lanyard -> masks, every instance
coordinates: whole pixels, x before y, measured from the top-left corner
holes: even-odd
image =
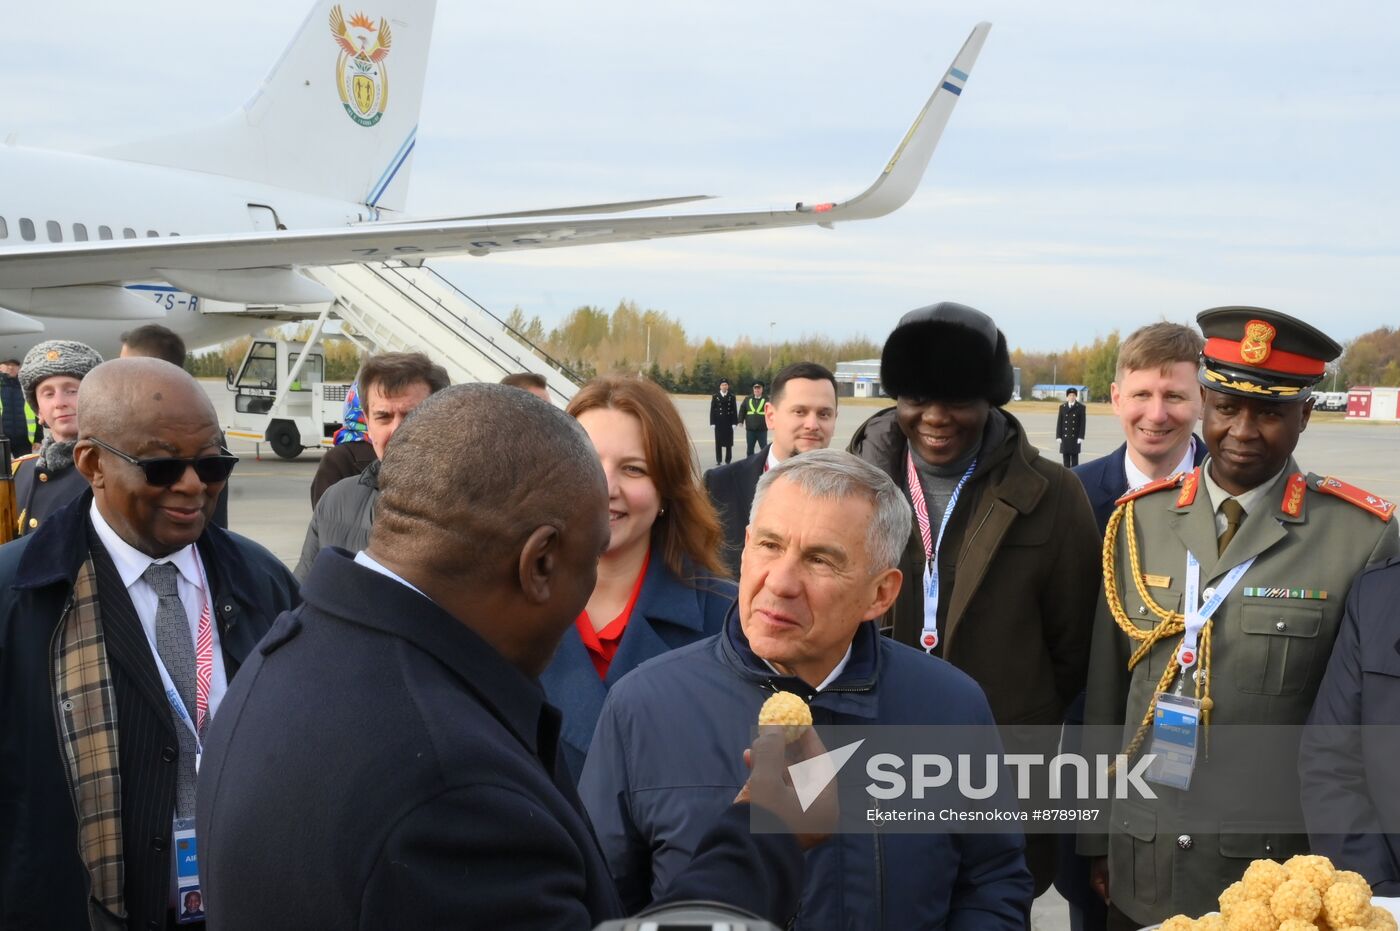
[[[1250,567],[1257,557],[1252,557],[1231,569],[1219,585],[1206,590],[1204,604],[1200,600],[1200,563],[1188,549],[1187,554],[1185,589],[1186,613],[1184,623],[1185,632],[1178,656],[1183,670],[1192,667],[1197,661],[1199,635],[1205,624],[1213,615]]]
[[[202,603],[195,643],[196,699],[195,719],[191,716],[154,644],[152,653],[167,698],[175,715],[193,734],[198,752],[202,753],[202,733],[208,713],[208,702],[212,681],[213,659],[212,615],[208,583],[202,563],[196,555],[196,562],[200,575]]]
[[[975,470],[977,463],[975,458],[959,480],[944,511],[936,540],[933,536],[926,500],[911,452],[906,452],[907,480],[910,495],[919,528],[926,560],[924,574],[924,621],[919,644],[930,654],[938,645],[937,618],[939,599],[939,585],[938,554],[944,534],[961,492]]]

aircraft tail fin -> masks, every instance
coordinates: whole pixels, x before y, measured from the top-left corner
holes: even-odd
[[[105,148],[98,155],[236,177],[389,210],[401,210],[406,196],[435,10],[434,0],[318,0],[258,90],[239,111],[212,126]]]

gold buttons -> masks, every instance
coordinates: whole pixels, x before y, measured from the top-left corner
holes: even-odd
[[[39,525],[39,521],[35,518],[31,518],[29,522],[29,526],[31,529],[35,528]]]
[[[39,472],[38,475],[38,480],[41,482],[48,482],[48,477],[47,473]]]

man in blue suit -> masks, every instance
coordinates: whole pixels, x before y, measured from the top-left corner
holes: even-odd
[[[1180,471],[1190,471],[1206,457],[1205,444],[1192,433],[1202,413],[1202,397],[1196,374],[1204,341],[1194,328],[1163,321],[1139,328],[1121,345],[1110,395],[1113,407],[1122,424],[1127,441],[1111,453],[1073,469],[1085,487],[1102,533],[1118,498],[1130,490]]]
[[[1104,530],[1119,498],[1128,491],[1177,472],[1190,470],[1206,458],[1205,443],[1192,432],[1202,413],[1202,392],[1196,376],[1204,340],[1194,328],[1164,321],[1138,328],[1121,344],[1110,399],[1125,433],[1125,443],[1109,454],[1074,468],[1088,495],[1101,534]],[[1091,931],[1105,927],[1106,915],[1101,894],[1090,886],[1089,859],[1074,854],[1074,835],[1063,835],[1056,887],[1069,903],[1073,931]],[[1072,726],[1083,724],[1084,700],[1082,693],[1067,712],[1066,723]],[[1072,731],[1067,740],[1077,741]]]
[[[303,610],[283,614],[246,664],[206,739],[199,789],[200,869],[211,927],[591,928],[623,911],[578,795],[560,764],[560,713],[548,705],[538,678],[595,585],[597,560],[610,540],[606,483],[596,454],[576,420],[525,392],[508,386],[473,384],[445,389],[420,405],[397,431],[383,458],[376,518],[367,549],[356,555],[323,549],[305,581]],[[782,778],[782,736],[774,733],[755,741],[750,788],[707,820],[714,825],[662,898],[719,900],[783,924],[795,913],[802,874],[800,847],[791,835],[752,833],[748,819],[769,812],[791,823],[800,806]]]

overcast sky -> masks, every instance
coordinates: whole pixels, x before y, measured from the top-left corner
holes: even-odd
[[[1053,349],[1163,317],[1188,322],[1199,309],[1226,303],[1262,304],[1299,315],[1343,341],[1381,324],[1400,324],[1400,64],[1400,3],[1205,2],[1084,4],[999,0],[984,3],[719,0],[698,4],[633,0],[478,2],[440,1],[409,201],[411,212],[444,214],[695,193],[722,194],[716,209],[758,209],[849,198],[872,181],[976,21],[994,25],[919,193],[891,217],[841,226],[542,251],[434,263],[469,293],[502,316],[516,305],[552,324],[580,303],[611,307],[624,298],[677,315],[693,335],[766,337],[770,320],[779,339],[807,333],[882,338],[903,311],[937,300],[959,300],[991,313],[1015,347]],[[207,122],[236,108],[251,94],[304,17],[310,3],[264,0],[225,4],[149,0],[123,5],[49,1],[8,4],[0,133],[23,144],[80,148]],[[345,7],[379,17],[380,6],[347,2]]]

